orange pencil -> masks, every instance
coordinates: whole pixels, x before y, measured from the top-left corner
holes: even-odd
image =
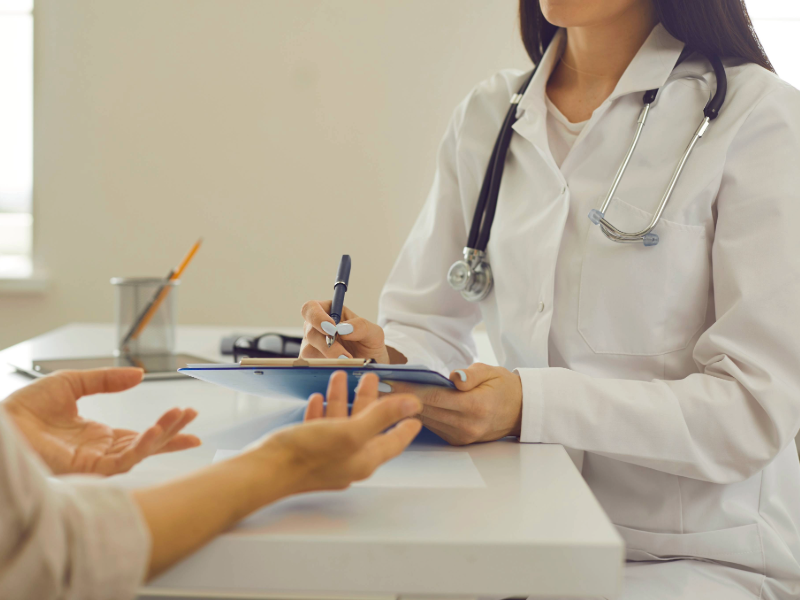
[[[154,315],[163,301],[169,293],[172,286],[168,285],[164,285],[140,319],[138,324],[130,336],[130,339],[137,339]],[[179,279],[186,268],[191,261],[198,250],[202,242],[202,238],[196,242],[180,264],[177,269],[173,271],[168,279],[171,282]]]

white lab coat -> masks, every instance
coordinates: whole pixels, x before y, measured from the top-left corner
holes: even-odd
[[[728,94],[720,115],[696,147],[656,230],[661,242],[655,247],[610,242],[586,216],[599,205],[633,136],[645,89],[661,88],[636,151],[606,216],[614,224],[631,232],[645,227],[701,117],[714,80],[710,65],[696,55],[672,70],[684,45],[657,25],[608,98],[594,113],[559,170],[550,153],[546,131],[545,85],[562,47],[563,33],[559,33],[520,103],[487,252],[496,279],[493,293],[479,305],[467,302],[447,285],[446,272],[462,253],[489,155],[511,98],[526,74],[508,70],[479,85],[458,107],[442,142],[433,188],[380,297],[380,320],[388,342],[410,360],[446,372],[474,362],[476,354],[470,331],[483,321],[500,364],[518,371],[523,385],[522,442],[559,443],[584,453],[582,474],[625,540],[628,560],[643,561],[693,557],[751,573],[752,596],[784,598],[800,597],[800,469],[794,438],[800,427],[800,92],[756,65],[727,60]],[[706,83],[684,77],[700,75]]]

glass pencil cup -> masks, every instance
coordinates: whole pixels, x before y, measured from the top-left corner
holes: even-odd
[[[116,330],[114,355],[118,356],[125,355],[161,355],[174,353],[176,332],[176,296],[179,280],[167,282],[163,279],[153,278],[113,278],[110,283],[116,287],[116,307],[115,314]]]

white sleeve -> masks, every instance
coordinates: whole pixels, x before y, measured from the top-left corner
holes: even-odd
[[[678,381],[635,381],[594,378],[565,369],[518,369],[523,383],[523,416],[522,441],[557,443],[685,477],[720,483],[742,481],[762,469],[785,447],[792,443],[800,424],[800,93],[783,83],[755,107],[735,137],[727,156],[717,200],[717,219],[712,259],[716,321],[699,339],[692,354],[700,372]]]
[[[476,360],[477,352],[471,331],[482,318],[478,306],[465,300],[449,286],[446,277],[451,264],[461,258],[469,227],[462,205],[457,162],[458,131],[469,97],[457,110],[440,145],[434,182],[424,206],[403,247],[381,294],[378,323],[383,327],[387,345],[403,353],[411,364],[423,364],[446,375],[454,369],[466,367]],[[475,206],[477,193],[470,205]]]
[[[150,552],[149,533],[136,505],[126,492],[93,478],[70,478],[60,481],[47,479],[50,474],[9,422],[4,410],[0,409],[0,598],[71,599],[80,600],[133,598],[144,578]]]

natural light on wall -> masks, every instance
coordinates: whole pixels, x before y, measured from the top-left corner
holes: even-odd
[[[33,64],[33,0],[0,0],[0,104],[0,279],[29,277],[33,274],[32,247],[33,220],[32,216]],[[747,0],[747,5],[756,31],[778,74],[795,87],[800,87],[800,0]]]
[[[800,88],[800,63],[798,59],[800,55],[800,0],[747,0],[747,5],[756,31],[764,48],[779,76],[797,88]]]
[[[0,278],[18,278],[32,276],[32,211],[33,63],[33,0],[0,0],[0,98]]]

